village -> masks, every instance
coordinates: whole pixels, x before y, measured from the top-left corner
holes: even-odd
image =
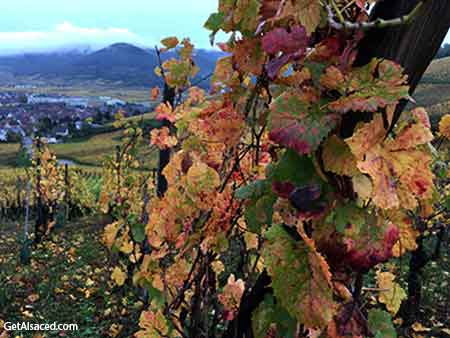
[[[131,103],[105,96],[93,97],[73,97],[54,94],[39,94],[8,91],[9,92],[0,92],[0,142],[21,142],[26,136],[38,136],[47,138],[47,143],[61,143],[69,139],[86,135],[102,127],[113,120],[116,113],[120,110],[125,117],[141,115],[152,110],[152,102],[136,103]]]

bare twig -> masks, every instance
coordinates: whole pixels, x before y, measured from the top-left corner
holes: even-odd
[[[328,22],[331,27],[337,30],[368,30],[376,28],[381,28],[396,27],[401,25],[408,24],[417,16],[424,4],[426,0],[422,0],[424,1],[419,2],[416,6],[409,14],[398,17],[398,18],[387,20],[379,18],[373,21],[367,22],[351,22],[344,20],[341,22],[337,22],[334,17],[335,17],[332,8],[328,5],[325,6],[327,10],[328,14]],[[339,16],[339,13],[335,14]]]

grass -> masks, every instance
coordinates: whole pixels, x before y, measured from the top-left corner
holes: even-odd
[[[98,134],[88,138],[70,141],[65,143],[50,145],[50,149],[56,153],[57,158],[71,160],[79,164],[93,166],[101,166],[102,163],[105,156],[114,154],[115,147],[120,144],[120,138],[121,134],[120,130],[115,132]]]
[[[77,164],[89,166],[101,167],[106,155],[107,156],[114,156],[116,147],[121,144],[122,131],[116,131],[112,132],[99,134],[85,139],[74,140],[66,143],[50,145],[50,147],[56,154],[57,158],[62,159],[67,159],[73,161]],[[151,168],[156,167],[157,154],[151,150],[150,145],[141,147],[140,158],[146,161],[146,167]]]
[[[15,227],[0,229],[0,336],[2,337],[2,322],[59,323],[76,323],[79,331],[49,332],[15,332],[10,337],[29,338],[42,338],[65,337],[70,338],[95,337],[131,337],[138,329],[137,324],[142,305],[133,293],[133,286],[116,287],[110,278],[113,266],[107,250],[99,241],[105,221],[99,218],[86,218],[54,231],[48,239],[34,248],[31,255],[31,263],[27,266],[21,266],[18,260],[20,248],[17,240],[20,229]]]
[[[17,163],[17,159],[18,153],[20,149],[20,144],[18,143],[0,143],[0,167],[16,167]]]
[[[71,140],[67,142],[59,144],[51,144],[50,149],[55,152],[58,159],[64,159],[72,161],[79,166],[96,167],[101,167],[105,157],[114,155],[116,146],[121,144],[122,130],[113,130],[112,123],[105,125],[105,130],[110,130],[112,131],[99,133],[91,136]],[[0,143],[0,168],[15,168],[17,165],[17,160],[20,148],[20,143]],[[139,157],[146,162],[145,167],[152,168],[156,166],[157,162],[157,158],[156,153],[151,150],[149,146],[142,146]],[[154,121],[154,113],[149,113],[138,116],[128,117],[125,121],[139,121],[143,120],[144,124],[150,124]]]
[[[123,100],[129,102],[143,102],[150,101],[149,88],[128,88],[124,89],[120,84],[115,85],[110,83],[106,83],[102,81],[77,81],[77,83],[72,85],[67,85],[67,81],[63,81],[51,83],[40,82],[29,78],[19,79],[27,83],[36,85],[36,88],[33,88],[33,92],[37,94],[51,94],[56,93],[68,96],[81,96],[92,97],[107,96]],[[0,91],[30,92],[30,89],[18,89],[8,86],[0,86]]]

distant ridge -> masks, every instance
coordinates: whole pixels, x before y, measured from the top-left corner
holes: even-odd
[[[8,78],[32,77],[36,80],[47,81],[73,82],[91,80],[102,80],[126,87],[150,87],[160,84],[160,80],[153,72],[158,63],[156,55],[152,49],[144,49],[128,43],[116,43],[105,48],[92,52],[86,52],[75,50],[65,52],[61,51],[50,53],[35,53],[12,56],[0,56],[0,74],[3,74],[3,82]],[[225,54],[218,51],[198,49],[194,51],[194,61],[201,70],[197,78],[202,78],[213,71],[216,60]],[[174,51],[165,54],[163,60],[175,56]],[[208,81],[201,84],[204,87],[208,86]]]

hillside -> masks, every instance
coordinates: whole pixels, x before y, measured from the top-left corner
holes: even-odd
[[[150,87],[159,84],[161,80],[152,72],[159,62],[154,51],[140,48],[130,44],[122,43],[117,43],[103,49],[89,53],[76,51],[44,54],[28,54],[13,56],[6,56],[0,57],[0,82],[4,84],[8,83],[29,82],[33,83],[38,82],[48,84],[55,83],[74,84],[88,80],[102,81],[123,87]],[[200,67],[201,71],[197,77],[201,78],[213,71],[216,60],[224,54],[219,52],[199,49],[195,51],[194,62]],[[174,52],[164,54],[163,60],[175,56]],[[205,81],[202,86],[206,88],[209,84]]]
[[[423,83],[444,84],[450,84],[450,57],[445,57],[443,58],[437,59],[433,61],[427,70],[422,80]]]
[[[450,57],[445,57],[433,61],[427,70],[421,82],[413,95],[418,105],[426,107],[431,116],[434,123],[436,123],[443,114],[450,112]]]

